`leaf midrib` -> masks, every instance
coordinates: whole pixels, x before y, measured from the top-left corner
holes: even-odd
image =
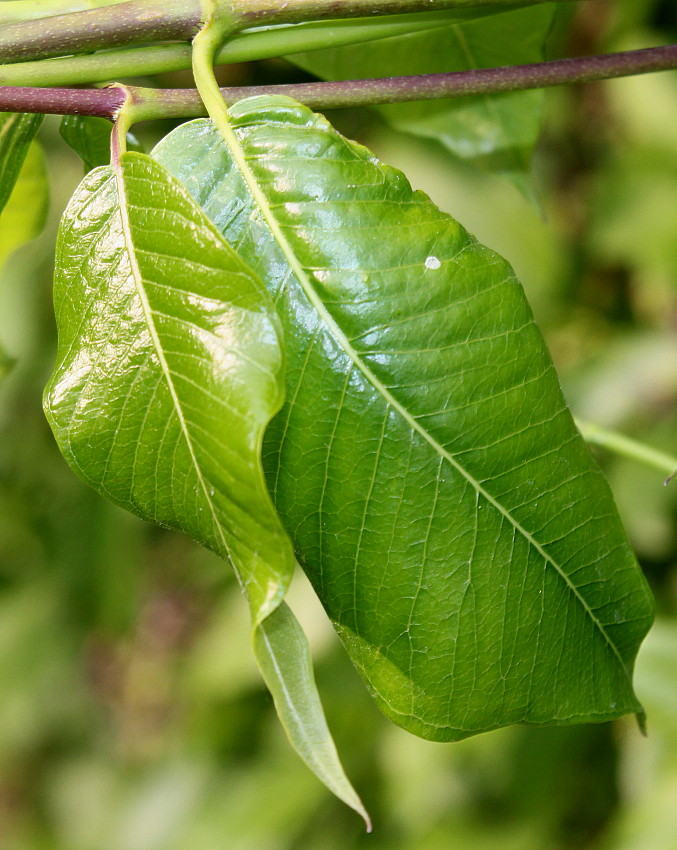
[[[165,356],[164,351],[153,317],[153,312],[145,289],[143,277],[137,259],[128,210],[127,194],[121,165],[116,165],[113,169],[118,197],[123,236],[137,293],[140,300],[145,321],[167,386],[169,390],[175,412],[196,474],[226,556],[233,566],[234,562],[221,523],[219,519],[195,451],[181,403],[173,381],[171,370]]]
[[[616,646],[601,623],[569,577],[560,566],[506,508],[485,490],[469,471],[428,432],[390,392],[361,358],[321,300],[283,231],[247,160],[246,155],[230,123],[223,120],[215,122],[234,161],[243,177],[247,187],[265,222],[296,277],[306,296],[341,348],[368,381],[390,406],[400,414],[410,428],[416,432],[468,482],[488,503],[492,505],[559,575],[601,634],[622,668],[626,678],[631,680],[627,668]]]

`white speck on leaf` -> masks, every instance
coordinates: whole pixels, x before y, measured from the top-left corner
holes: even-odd
[[[425,268],[431,270],[438,270],[441,266],[441,261],[436,257],[431,255],[426,258],[425,263]]]

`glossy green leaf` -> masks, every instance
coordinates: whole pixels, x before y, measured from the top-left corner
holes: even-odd
[[[333,80],[458,71],[542,61],[544,57],[544,43],[552,24],[553,8],[547,4],[468,21],[451,21],[447,26],[364,45],[347,46],[289,57],[297,65],[324,79]],[[542,91],[524,91],[483,96],[379,106],[378,110],[396,130],[438,141],[459,158],[505,176],[526,194],[530,195],[529,176],[532,150],[540,132],[543,98]]]
[[[285,98],[252,98],[231,109],[234,134],[227,142],[208,120],[178,127],[154,153],[186,186],[245,259],[260,272],[274,296],[283,322],[287,357],[287,402],[267,432],[264,453],[270,487],[301,561],[350,654],[385,713],[404,727],[430,739],[451,740],[511,723],[567,723],[604,720],[641,709],[630,682],[635,652],[653,617],[650,594],[627,543],[607,485],[575,427],[562,396],[555,371],[520,286],[508,264],[410,186],[404,175],[378,161],[369,151],[343,138],[321,117]]]
[[[45,392],[45,409],[64,457],[79,475],[102,494],[141,517],[183,531],[231,562],[250,601],[256,653],[274,696],[286,694],[280,715],[298,752],[335,793],[367,818],[336,757],[313,681],[305,637],[286,605],[279,607],[295,566],[293,550],[272,504],[263,475],[260,455],[264,429],[283,402],[283,385],[279,324],[270,296],[254,273],[231,249],[182,186],[148,156],[128,152],[116,168],[104,167],[89,173],[74,196],[62,221],[58,243],[55,296],[59,341],[56,369]]]
[[[96,167],[109,164],[110,158],[110,147],[112,126],[111,122],[103,118],[84,116],[64,116],[61,121],[60,128],[60,133],[65,142],[83,159],[85,174]],[[127,150],[142,151],[141,146],[132,133],[127,133]]]
[[[13,251],[34,238],[42,231],[46,219],[49,197],[49,186],[42,151],[37,142],[33,142],[29,149],[12,192],[0,216],[0,269]]]
[[[44,116],[31,114],[5,113],[0,112],[0,212],[3,210],[12,192],[31,143],[38,131]]]

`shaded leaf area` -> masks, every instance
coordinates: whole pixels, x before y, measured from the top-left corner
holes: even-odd
[[[35,138],[44,117],[40,115],[11,113],[0,113],[0,213],[3,210],[11,194],[32,140]]]
[[[73,150],[80,156],[83,161],[85,173],[99,166],[107,165],[110,160],[110,154],[112,123],[104,118],[72,115],[63,117],[60,124],[60,135]],[[127,132],[127,150],[134,151],[142,151],[141,146],[133,134]]]
[[[279,324],[270,296],[254,273],[240,260],[188,194],[160,165],[144,155],[127,153],[118,168],[98,168],[85,178],[64,215],[58,240],[55,297],[59,343],[56,368],[45,394],[45,410],[65,459],[84,480],[108,498],[145,519],[183,531],[233,564],[248,597],[255,627],[255,650],[282,720],[299,754],[337,795],[366,816],[341,767],[317,696],[306,639],[289,608],[282,601],[295,565],[293,550],[268,495],[260,459],[263,430],[282,404],[282,356],[279,340]]]
[[[598,721],[641,710],[630,685],[634,655],[653,617],[649,592],[632,556],[605,481],[574,426],[559,389],[557,377],[520,286],[509,266],[409,185],[404,175],[378,161],[369,151],[341,137],[323,118],[285,98],[256,98],[236,104],[231,113],[237,141],[228,149],[209,121],[195,121],[176,130],[155,149],[159,161],[176,174],[271,289],[283,321],[287,356],[287,402],[267,433],[264,450],[269,484],[299,557],[348,650],[384,712],[410,731],[437,740],[457,739],[505,724]]]
[[[386,39],[366,45],[347,46],[288,57],[292,62],[323,79],[333,80],[458,71],[542,61],[544,57],[544,43],[552,26],[553,8],[547,4],[461,22],[450,12],[450,24],[423,32]],[[542,116],[543,93],[538,90],[404,104],[392,104],[375,107],[391,126],[400,131],[438,141],[458,157],[509,179],[527,196],[531,195],[530,171],[531,155],[539,135]]]
[[[49,200],[49,187],[42,150],[36,141],[29,148],[15,184],[3,211],[0,221],[0,267],[14,251],[40,234],[44,226]]]

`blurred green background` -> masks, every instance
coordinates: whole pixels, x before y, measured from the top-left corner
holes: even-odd
[[[46,158],[33,151],[23,177],[28,190],[0,219],[0,342],[14,360],[0,387],[0,849],[9,850],[342,850],[353,848],[420,850],[467,847],[477,850],[677,850],[677,482],[663,488],[661,474],[600,453],[629,533],[657,598],[659,618],[637,661],[637,689],[648,713],[649,737],[641,737],[633,718],[607,725],[544,729],[510,728],[451,745],[432,744],[409,736],[383,719],[369,699],[302,576],[290,600],[310,636],[328,717],[348,771],[374,818],[375,833],[367,837],[358,818],[329,795],[291,751],[252,661],[246,608],[226,566],[179,535],[152,528],[100,500],[70,473],[54,446],[41,411],[41,390],[53,363],[55,339],[50,300],[53,246],[59,215],[81,176],[81,164],[59,138],[57,121],[46,121],[41,139]],[[454,162],[434,144],[390,132],[374,117],[358,112],[332,115],[342,129],[370,146],[517,268],[550,346],[572,407],[579,415],[677,454],[677,74],[662,74],[549,92],[547,122],[536,164],[540,211],[510,185]],[[613,4],[581,3],[558,49],[572,55],[677,41],[677,8],[672,0],[628,0]],[[41,174],[46,166],[52,187],[46,229],[37,240],[11,254],[12,245],[39,224],[47,205]],[[277,62],[230,70],[233,81],[295,74]]]

